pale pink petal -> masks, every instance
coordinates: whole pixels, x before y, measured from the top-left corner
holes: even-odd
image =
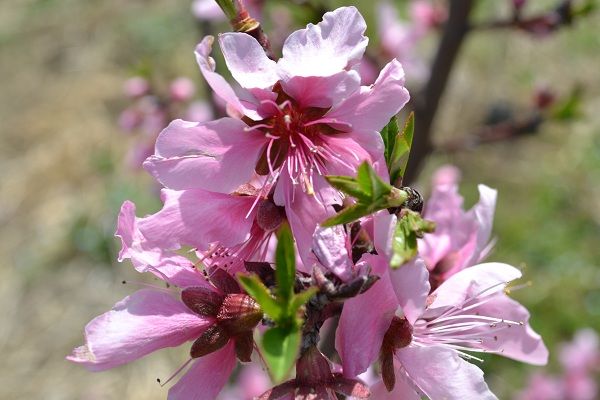
[[[379,256],[365,255],[361,260],[372,267],[373,271],[379,275],[380,279],[365,293],[345,301],[336,335],[336,349],[342,360],[344,376],[351,378],[355,377],[366,370],[378,357],[383,339],[398,306],[395,294],[387,273],[388,266],[384,258]]]
[[[396,377],[394,389],[389,393],[382,380],[380,380],[371,387],[371,400],[421,400],[421,398],[406,380],[407,378],[401,375],[401,372],[396,372]]]
[[[155,155],[151,157],[144,163],[144,167],[166,187],[177,190],[199,188],[224,193],[230,193],[252,178],[256,164],[265,144],[265,137],[258,133],[245,130],[248,126],[240,120],[229,118],[223,118],[218,120],[204,123],[199,123],[176,120],[163,130],[157,139]]]
[[[207,191],[200,189],[192,189],[181,191],[163,189],[161,193],[164,203],[162,210],[150,216],[140,219],[138,223],[141,233],[150,241],[165,249],[176,249],[184,245],[192,246],[204,251],[210,243],[217,242],[226,247],[231,247],[245,241],[249,236],[254,219],[254,211],[246,217],[256,198],[252,196],[237,196]]]
[[[218,5],[214,0],[194,0],[191,7],[192,13],[195,17],[201,20],[214,21],[218,21],[225,20],[225,16],[223,12]]]
[[[390,278],[400,306],[404,315],[411,325],[423,314],[430,289],[429,274],[425,263],[420,259],[416,259],[395,270],[390,270]]]
[[[426,235],[419,242],[419,254],[425,261],[429,269],[433,269],[442,259],[447,265],[446,270],[455,272],[462,268],[475,251],[477,240],[478,225],[474,215],[467,214],[462,208],[463,204],[463,199],[458,192],[458,185],[454,182],[445,182],[434,186],[432,193],[424,208],[423,217],[436,223],[436,228],[434,232]],[[440,179],[436,178],[436,182]]]
[[[397,114],[408,101],[410,97],[408,92],[404,86],[405,81],[403,68],[397,60],[393,60],[385,66],[374,84],[369,87],[363,87],[353,95],[343,102],[329,111],[326,117],[333,118],[352,125],[353,135],[368,135],[365,139],[372,138],[372,132],[379,131],[389,122],[390,118]]]
[[[202,333],[212,322],[192,312],[180,301],[174,298],[168,293],[149,289],[145,289],[137,292],[117,303],[112,310],[95,318],[85,328],[86,344],[75,349],[67,359],[80,364],[93,371],[99,371],[109,369],[133,361],[162,348],[178,346],[188,341],[199,337]]]
[[[489,295],[496,292],[504,290],[507,283],[519,278],[522,276],[521,272],[517,269],[507,264],[499,263],[484,263],[463,270],[453,275],[433,292],[434,299],[429,308],[432,309],[443,307],[461,307],[466,299],[481,294]]]
[[[489,301],[472,311],[478,315],[488,316],[505,320],[513,321],[522,323],[522,325],[514,325],[505,327],[495,332],[493,336],[487,335],[482,335],[482,347],[492,352],[497,352],[501,355],[534,365],[543,365],[547,364],[548,358],[548,351],[540,335],[536,333],[528,323],[529,317],[529,313],[525,307],[502,293],[498,293]]]
[[[386,211],[382,211],[373,216],[373,243],[375,248],[379,254],[385,256],[389,261],[392,256],[392,246],[393,238],[397,222],[397,217],[393,214],[391,214]]]
[[[572,342],[565,344],[561,347],[559,357],[564,369],[572,371],[576,370],[587,371],[600,368],[600,340],[597,333],[591,327],[577,332]]]
[[[368,161],[382,179],[385,181],[389,180],[387,169],[384,158],[384,145],[380,134],[374,131],[369,140],[364,141],[365,135],[355,135],[355,133],[333,135],[325,137],[327,144],[335,155],[335,157],[329,159],[326,166],[328,174],[335,175],[352,176],[356,176],[358,168],[364,161]],[[379,162],[383,159],[383,163]]]
[[[321,264],[328,270],[333,273],[343,281],[351,279],[353,275],[353,267],[350,255],[348,238],[343,225],[335,225],[337,226],[327,228],[317,227],[313,236],[313,243],[312,250]]]
[[[227,66],[233,77],[241,86],[247,89],[258,88],[264,89],[272,87],[279,79],[276,70],[276,63],[267,57],[264,50],[255,38],[245,33],[232,32],[219,35],[219,41]]]
[[[292,33],[284,43],[283,56],[278,63],[283,81],[293,76],[330,76],[350,68],[360,60],[368,43],[368,38],[364,35],[366,24],[363,18],[355,7],[343,7],[324,14],[322,22],[316,25],[308,24],[306,28]]]
[[[396,357],[414,384],[431,400],[464,400],[468,399],[487,400],[497,400],[496,396],[490,391],[483,378],[483,372],[476,366],[461,359],[456,351],[439,346],[425,347],[415,347],[409,346],[396,351]]]
[[[319,76],[294,76],[287,80],[282,82],[282,87],[285,92],[297,102],[300,107],[309,107],[328,108],[339,103],[360,88],[360,75],[355,71],[341,71],[333,75],[325,77]]]
[[[303,272],[311,273],[312,267],[317,260],[311,250],[311,246],[313,241],[312,237],[318,224],[322,222],[330,216],[334,215],[335,211],[326,201],[325,197],[321,189],[325,186],[324,179],[320,176],[314,175],[314,182],[315,194],[307,194],[298,185],[294,185],[287,171],[287,168],[282,168],[282,172],[275,190],[274,200],[277,205],[285,206],[286,214],[289,223],[296,242],[297,247],[302,263],[301,267]]]
[[[151,243],[147,239],[140,231],[138,225],[139,219],[135,217],[135,204],[126,200],[123,204],[118,217],[116,236],[121,238],[122,247],[118,258],[120,262],[127,258],[131,259],[133,265],[138,272],[151,272],[168,283],[182,288],[190,286],[206,285],[206,281],[198,271],[193,267],[193,263],[184,257],[165,250]]]
[[[185,374],[174,386],[170,388],[168,395],[168,400],[214,400],[227,382],[236,364],[236,360],[234,346],[234,342],[230,341],[226,346],[215,352],[195,360],[192,365]]]
[[[497,191],[484,185],[480,184],[478,188],[480,196],[479,201],[472,209],[471,211],[475,216],[478,227],[476,248],[471,259],[467,261],[465,266],[469,266],[481,261],[486,256],[489,251],[489,245],[496,205]]]
[[[214,36],[207,36],[196,46],[195,53],[197,62],[205,79],[216,95],[224,101],[227,109],[232,110],[235,115],[241,116],[245,115],[255,120],[259,120],[263,118],[257,111],[260,102],[250,94],[243,90],[239,90],[237,94],[230,84],[219,74],[215,72],[216,65],[214,60],[210,55],[214,40]]]

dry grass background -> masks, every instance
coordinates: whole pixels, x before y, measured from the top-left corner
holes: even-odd
[[[165,76],[188,75],[198,79],[191,51],[198,37],[186,3],[163,0],[142,1],[8,0],[0,2],[0,299],[0,399],[163,399],[167,393],[154,382],[157,377],[166,378],[185,358],[185,349],[161,352],[140,362],[101,374],[93,374],[66,362],[63,357],[82,342],[83,325],[133,290],[119,283],[124,279],[137,279],[128,266],[109,262],[115,246],[110,237],[119,204],[125,197],[143,198],[147,178],[128,172],[120,162],[129,142],[120,135],[114,122],[122,104],[120,85],[130,73],[130,66],[146,59]],[[438,124],[439,138],[467,131],[485,111],[486,101],[499,97],[526,104],[534,81],[543,79],[565,92],[575,80],[586,86],[586,118],[570,125],[549,125],[540,136],[471,153],[435,158],[429,167],[451,160],[464,168],[467,197],[473,199],[475,181],[501,188],[497,232],[501,237],[497,255],[515,263],[552,264],[532,266],[538,287],[518,296],[544,314],[533,318],[553,343],[571,333],[552,318],[574,313],[560,308],[576,305],[579,317],[571,325],[600,327],[600,275],[598,271],[600,220],[600,171],[599,112],[600,19],[596,16],[572,30],[540,43],[511,34],[479,37],[469,42],[444,103]],[[516,374],[492,368],[491,384],[501,393],[510,392],[507,383]],[[145,200],[146,212],[152,209],[152,200]],[[576,240],[563,244],[563,239],[575,235]],[[529,248],[521,242],[530,240],[537,243]],[[555,190],[565,202],[556,202]],[[574,231],[564,232],[561,223]],[[515,364],[497,364],[510,369]],[[564,252],[553,248],[564,244]]]

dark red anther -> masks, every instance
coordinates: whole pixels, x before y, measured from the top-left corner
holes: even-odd
[[[216,317],[225,298],[225,296],[205,287],[189,287],[182,290],[181,298],[184,304],[194,312],[200,315],[210,317]]]

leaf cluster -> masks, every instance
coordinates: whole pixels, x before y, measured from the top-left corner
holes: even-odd
[[[254,298],[268,317],[274,322],[275,326],[267,330],[262,337],[261,346],[262,353],[274,381],[279,382],[285,378],[294,364],[300,346],[302,321],[301,314],[301,308],[317,293],[317,288],[313,287],[299,293],[294,293],[296,274],[296,265],[294,244],[292,234],[288,225],[284,223],[279,230],[275,259],[276,265],[275,274],[276,284],[273,292],[267,288],[257,275],[238,275],[239,281],[249,295]]]

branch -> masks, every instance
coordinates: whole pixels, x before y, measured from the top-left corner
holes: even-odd
[[[453,66],[464,39],[469,29],[469,16],[473,6],[473,0],[451,0],[449,4],[449,17],[443,30],[443,34],[436,53],[430,73],[430,77],[424,90],[415,101],[414,109],[415,113],[415,132],[409,161],[403,184],[408,184],[415,179],[425,158],[433,149],[431,141],[431,128],[438,109],[440,99],[444,91]]]

